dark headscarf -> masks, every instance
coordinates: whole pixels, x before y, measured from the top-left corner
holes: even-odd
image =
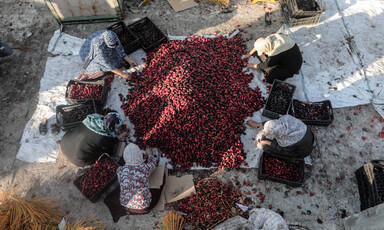
[[[104,121],[104,126],[110,130],[110,131],[114,131],[116,127],[116,126],[120,124],[119,114],[113,113],[108,113],[105,117],[104,115],[103,123]]]
[[[88,115],[86,119],[84,119],[82,123],[88,128],[93,131],[101,135],[106,136],[115,137],[117,136],[115,130],[116,128],[120,127],[123,123],[123,119],[119,114],[115,112],[111,112],[104,116],[103,116],[99,114],[92,114]]]

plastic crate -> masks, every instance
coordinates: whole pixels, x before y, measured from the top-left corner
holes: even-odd
[[[282,4],[281,6],[282,10],[284,23],[289,27],[293,27],[305,25],[313,25],[319,23],[319,22],[324,11],[321,12],[321,13],[314,16],[301,18],[294,18],[290,16],[291,14],[291,12],[287,4]]]
[[[270,93],[264,108],[262,115],[273,119],[276,119],[284,115],[288,114],[293,95],[296,88],[296,86],[279,80],[274,80]],[[288,87],[290,91],[290,95],[286,95],[284,98],[284,101],[286,98],[288,103],[285,106],[281,108],[281,111],[275,111],[271,110],[271,106],[272,107],[274,102],[272,101],[271,100],[271,95],[274,95],[278,89],[280,84],[284,84]]]
[[[141,48],[139,38],[129,30],[123,21],[120,21],[107,28],[107,30],[110,30],[116,33],[126,53],[126,54],[130,54],[137,50]]]
[[[287,0],[286,3],[288,6],[290,10],[290,17],[298,19],[300,18],[311,17],[321,14],[324,12],[324,6],[322,10],[319,4],[319,3],[314,0],[313,1],[315,5],[314,4],[313,10],[307,10],[299,9],[297,2],[301,0]]]
[[[104,80],[92,81],[81,81],[72,79],[69,82],[66,89],[65,98],[70,104],[84,103],[90,100],[94,100],[97,105],[105,106],[104,105],[107,99],[107,96],[108,90],[105,84]],[[101,94],[99,98],[77,99],[72,98],[70,97],[72,89],[72,86],[76,84],[79,85],[99,85],[103,87]]]
[[[374,160],[369,163],[363,165],[362,167],[355,171],[355,174],[357,181],[359,193],[361,205],[360,206],[361,211],[366,209],[377,205],[383,203],[384,199],[383,200],[384,188],[377,186],[377,182],[378,178],[382,184],[384,181],[384,176],[380,178],[376,177],[374,173],[374,168],[379,168],[380,170],[384,170],[384,160]]]
[[[286,157],[278,156],[278,155],[266,152],[263,152],[261,156],[259,161],[258,174],[258,178],[261,179],[274,181],[286,184],[295,187],[301,186],[304,184],[305,174],[305,165],[304,160],[298,159],[291,159]],[[264,166],[264,158],[266,157],[273,157],[286,162],[289,163],[297,164],[299,169],[299,180],[297,181],[292,181],[272,176],[267,174],[263,172]]]
[[[141,46],[145,52],[148,52],[164,42],[168,41],[168,39],[166,35],[147,17],[143,18],[138,21],[129,25],[128,26],[128,30],[129,29],[139,38]],[[148,41],[149,36],[153,41]]]
[[[110,186],[111,187],[117,180],[117,174],[103,187],[97,192],[90,196],[84,193],[82,190],[80,183],[81,178],[83,177],[85,173],[84,173],[73,181],[73,182],[75,186],[83,195],[85,197],[89,200],[94,203],[98,201],[104,192],[106,192]],[[118,167],[118,166],[116,163],[108,154],[104,153],[104,154],[100,156],[99,160],[106,158],[108,158],[108,160],[112,162]],[[91,170],[94,166],[93,166],[87,170]]]
[[[63,131],[67,131],[76,127],[90,114],[99,112],[99,108],[97,108],[95,103],[94,100],[91,100],[86,103],[82,104],[62,105],[58,105],[56,108],[56,119],[57,123],[59,126]],[[77,113],[77,117],[71,117],[69,118],[65,116],[71,115],[75,114],[73,113]]]
[[[290,114],[295,117],[299,119],[304,123],[308,125],[314,125],[327,126],[333,122],[334,118],[333,113],[333,109],[330,101],[326,100],[318,102],[304,102],[294,99],[293,98],[290,109]],[[323,111],[326,111],[326,114],[323,114],[324,119],[320,120],[316,120],[306,119],[299,116],[298,117],[297,107],[297,103],[303,104],[308,107],[318,106],[322,106]]]

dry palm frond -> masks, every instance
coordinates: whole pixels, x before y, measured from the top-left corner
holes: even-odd
[[[101,224],[101,222],[97,217],[93,216],[90,216],[76,220],[74,223],[71,223],[67,222],[66,225],[66,230],[102,230],[104,229]]]
[[[184,225],[185,225],[184,220],[184,218],[179,216],[178,214],[173,211],[171,211],[169,212],[163,216],[161,223],[161,228],[164,230],[179,230],[183,229]]]
[[[260,2],[263,2],[276,3],[276,0],[254,0],[250,3],[253,4]]]
[[[148,2],[150,0],[143,0],[139,6],[140,7]]]
[[[229,6],[230,1],[228,0],[202,0],[200,1],[210,2],[221,6],[225,6],[225,7]]]
[[[57,209],[58,205],[52,202],[52,200],[45,198],[29,200],[29,201],[19,197],[12,193],[7,193],[0,190],[1,201],[0,202],[0,229],[9,230],[17,230],[21,229],[26,230],[58,229],[56,228],[61,219],[60,216],[61,212]]]
[[[15,46],[17,47],[12,47],[12,49],[17,49],[23,51],[28,51],[32,49],[32,47],[28,46]]]

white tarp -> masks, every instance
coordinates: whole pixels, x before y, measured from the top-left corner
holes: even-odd
[[[381,34],[384,29],[384,3],[380,1],[332,1],[327,1],[327,8],[319,24],[312,26],[303,26],[290,29],[291,35],[298,45],[303,53],[304,62],[300,74],[286,81],[297,86],[294,98],[301,100],[317,101],[330,100],[334,108],[338,108],[370,103],[372,99],[376,104],[384,104],[384,94],[381,87],[384,77],[384,62],[382,40]],[[48,51],[58,56],[48,58],[44,75],[41,80],[41,85],[37,109],[25,128],[17,158],[29,162],[55,162],[58,150],[55,142],[62,138],[63,132],[56,136],[49,132],[44,136],[39,134],[38,126],[43,117],[54,119],[56,105],[65,101],[65,91],[67,82],[82,72],[82,64],[78,54],[80,47],[84,40],[63,33],[58,41],[54,50],[52,51],[60,32],[56,31],[49,44]],[[250,167],[257,167],[260,151],[255,148],[257,144],[253,139],[260,129],[246,128],[246,134],[241,137],[247,156],[246,160]],[[129,88],[123,79],[115,78],[106,105],[123,115],[118,94],[125,95]],[[262,74],[254,70],[255,77],[249,85],[253,88],[258,86],[265,96],[266,88],[262,80]],[[146,54],[141,49],[129,55],[138,62],[141,70],[144,64],[142,60]],[[252,119],[259,121],[266,120],[259,111],[254,113]],[[133,132],[133,128],[127,117],[125,122]],[[186,38],[170,36],[169,39],[181,39]],[[382,110],[383,106],[377,105],[378,110]],[[352,37],[352,45],[349,41],[348,37]],[[257,63],[255,59],[249,60]],[[162,159],[162,165],[166,160]]]

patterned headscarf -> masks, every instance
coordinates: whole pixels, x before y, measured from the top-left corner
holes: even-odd
[[[111,32],[113,31],[106,30],[103,34],[105,44],[110,48],[116,48],[116,47],[118,43],[118,38],[115,33]]]
[[[126,147],[123,154],[123,158],[125,162],[126,165],[139,165],[145,162],[143,157],[144,151],[140,150],[140,149],[137,145],[133,143],[129,143]]]
[[[93,131],[101,135],[106,136],[113,137],[117,137],[117,135],[115,131],[116,128],[120,127],[123,123],[123,119],[119,114],[115,112],[110,112],[112,113],[108,113],[105,117],[99,114],[91,114],[86,117],[83,121],[82,123],[88,128]]]
[[[84,63],[88,63],[84,67],[88,73],[92,73],[105,72],[113,70],[119,68],[120,65],[124,63],[123,59],[127,56],[122,45],[117,35],[112,31],[106,30],[102,30],[94,33],[89,36],[86,40],[82,46],[80,50],[80,57]],[[114,48],[107,48],[110,47],[114,47],[115,44],[117,46]]]
[[[278,54],[290,49],[291,48],[295,45],[295,42],[289,37],[285,35],[281,34],[273,34],[271,35],[270,35],[265,38],[260,38],[255,41],[254,46],[254,47],[260,56],[263,52],[264,53],[269,56],[277,55]]]
[[[297,119],[290,115],[285,115],[276,120],[272,120],[265,123],[264,128],[265,132],[272,135],[277,141],[280,146],[284,147],[292,145],[300,141],[304,136],[307,130],[307,126],[301,121]]]

